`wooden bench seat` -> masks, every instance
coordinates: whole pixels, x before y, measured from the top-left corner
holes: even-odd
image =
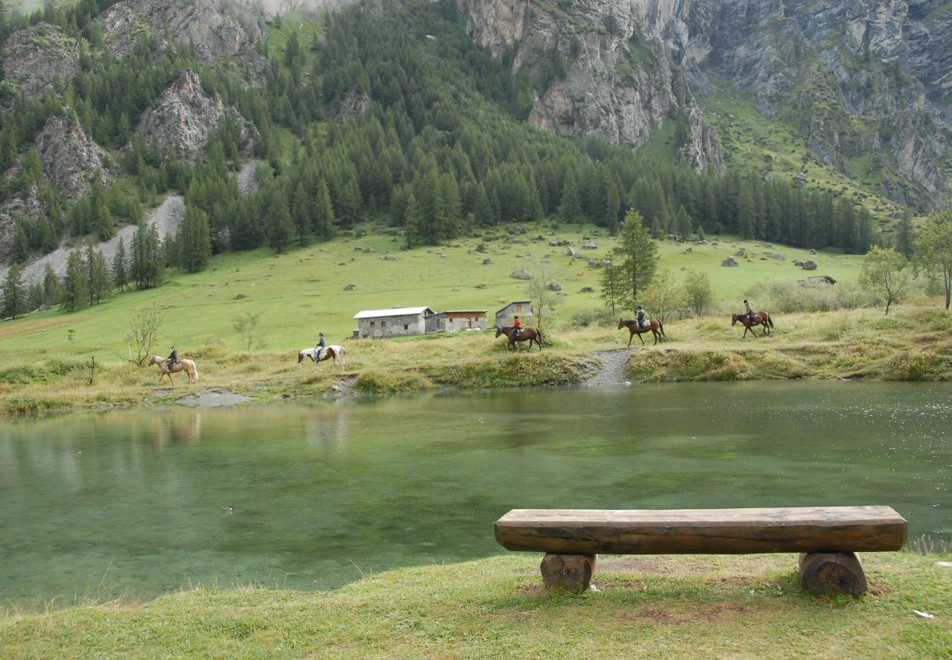
[[[800,552],[800,572],[802,585],[814,594],[844,592],[860,595],[868,586],[855,552],[900,550],[907,541],[908,522],[889,506],[848,506],[844,507],[813,507],[653,510],[519,509],[510,511],[495,523],[495,537],[508,550],[546,552],[541,568],[547,587],[589,589],[597,554],[734,554]]]

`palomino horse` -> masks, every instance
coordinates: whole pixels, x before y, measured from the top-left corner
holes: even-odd
[[[657,319],[647,319],[647,325],[643,326],[636,320],[624,320],[620,319],[618,325],[618,329],[626,328],[630,331],[628,346],[629,347],[634,336],[638,335],[643,345],[644,341],[640,334],[651,331],[654,337],[654,344],[657,344],[662,338],[666,338],[662,323]]]
[[[523,328],[521,332],[514,332],[514,328],[510,326],[498,327],[497,325],[495,337],[497,338],[501,335],[505,335],[509,341],[508,346],[508,350],[516,350],[515,342],[529,341],[528,349],[531,350],[533,342],[537,344],[541,352],[543,337],[541,330],[529,327]]]
[[[195,362],[188,359],[179,359],[171,369],[168,368],[168,359],[157,355],[152,355],[146,366],[159,365],[161,372],[159,382],[167,375],[171,384],[174,384],[172,380],[171,374],[182,371],[186,372],[189,384],[197,381],[198,374]]]
[[[336,366],[339,358],[341,368],[344,369],[344,361],[346,353],[345,349],[339,345],[330,345],[325,347],[318,360],[315,357],[315,348],[308,348],[300,350],[298,354],[298,365],[306,358],[310,359],[315,362],[315,367],[321,361],[329,359],[333,359]]]
[[[773,326],[773,323],[768,312],[764,311],[758,311],[753,314],[753,320],[746,313],[738,314],[733,314],[732,319],[732,326],[739,322],[743,324],[745,328],[744,335],[741,337],[744,338],[749,330],[753,336],[757,336],[753,328],[759,325],[763,326],[763,335],[770,335],[770,330]]]

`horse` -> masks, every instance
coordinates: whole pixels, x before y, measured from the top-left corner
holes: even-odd
[[[187,374],[189,384],[197,382],[198,374],[195,362],[188,359],[179,359],[171,369],[168,368],[168,359],[158,355],[152,355],[148,361],[147,366],[158,365],[161,371],[159,382],[166,376],[168,376],[170,383],[174,385],[171,374],[183,371]]]
[[[666,339],[662,323],[658,320],[654,319],[648,319],[647,325],[643,327],[637,320],[626,320],[620,319],[618,325],[618,329],[625,327],[629,330],[630,334],[628,344],[629,348],[634,335],[638,336],[644,346],[644,340],[641,336],[642,333],[650,331],[654,337],[654,344],[656,344],[661,340]]]
[[[305,358],[312,360],[316,367],[320,361],[324,361],[329,359],[333,359],[336,366],[339,358],[341,368],[343,371],[346,352],[342,346],[338,345],[329,345],[324,348],[318,360],[315,356],[315,348],[308,348],[300,350],[298,354],[298,364],[302,363]]]
[[[746,337],[748,330],[755,336],[754,326],[763,325],[763,333],[765,336],[770,334],[770,330],[773,326],[773,323],[768,312],[764,311],[758,311],[753,314],[753,320],[746,313],[738,314],[733,314],[732,319],[732,326],[739,322],[743,324],[745,328],[744,334],[742,338]]]
[[[513,351],[516,350],[515,342],[529,341],[528,349],[531,350],[533,342],[538,345],[540,351],[542,350],[543,334],[539,329],[529,327],[523,328],[520,333],[513,332],[514,328],[510,326],[498,327],[497,325],[495,337],[497,338],[501,335],[505,335],[509,341],[508,345],[508,349]]]

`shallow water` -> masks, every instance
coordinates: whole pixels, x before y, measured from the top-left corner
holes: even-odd
[[[952,486],[952,387],[945,385],[787,382],[589,387],[247,405],[226,409],[174,408],[12,421],[0,430],[0,603],[29,607],[84,598],[151,597],[192,584],[259,584],[300,589],[327,589],[391,567],[462,561],[506,552],[494,542],[491,523],[511,508],[678,508],[884,504],[893,506],[910,521],[910,539],[926,535],[935,542],[952,540]]]

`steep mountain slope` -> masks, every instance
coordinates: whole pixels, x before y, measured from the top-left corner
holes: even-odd
[[[698,170],[724,171],[723,133],[715,136],[712,100],[718,93],[748,98],[761,116],[789,128],[816,159],[876,193],[903,205],[927,208],[941,201],[949,175],[952,116],[948,103],[952,85],[952,7],[940,0],[857,2],[786,0],[697,0],[513,2],[509,0],[457,0],[473,38],[539,84],[529,121],[564,135],[591,135],[636,148],[645,145],[668,121],[678,121],[677,144],[681,160]]]

